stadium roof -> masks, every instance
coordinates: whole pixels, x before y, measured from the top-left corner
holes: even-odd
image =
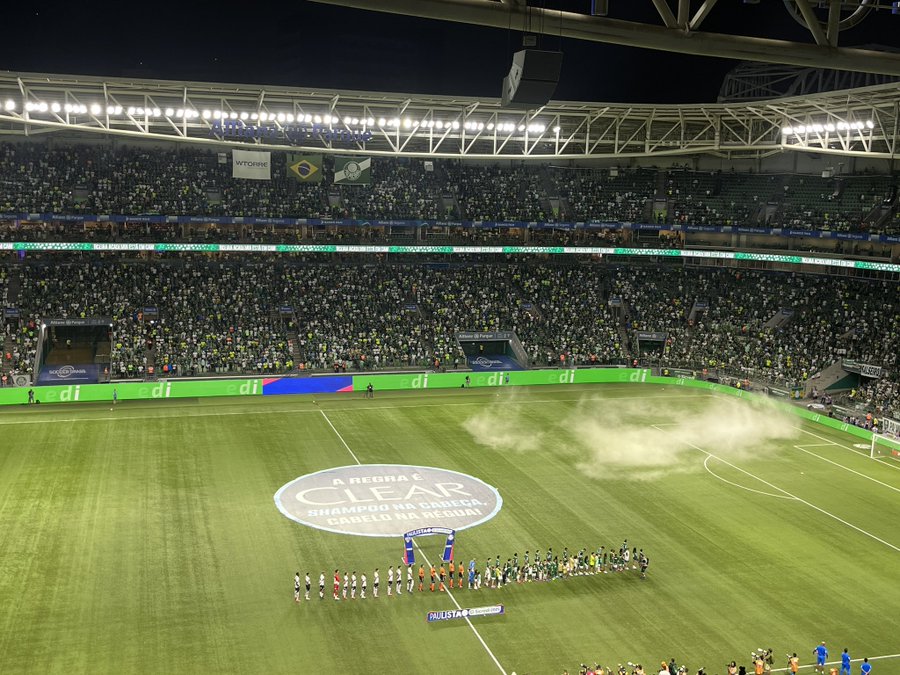
[[[789,150],[888,159],[897,157],[898,114],[900,83],[748,103],[635,105],[555,101],[533,110],[502,109],[499,99],[224,84],[3,72],[0,76],[0,134],[15,136],[37,136],[61,131],[223,146],[245,145],[266,149],[396,156],[495,159],[574,159],[648,157],[707,153],[726,156],[765,155]]]

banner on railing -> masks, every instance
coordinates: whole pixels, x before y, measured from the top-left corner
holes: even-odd
[[[271,180],[271,152],[255,151],[233,150],[232,153],[233,178],[260,180]]]

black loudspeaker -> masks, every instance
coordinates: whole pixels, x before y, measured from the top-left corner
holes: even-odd
[[[503,107],[532,107],[544,105],[549,102],[557,86],[560,74],[563,52],[526,49],[514,53],[512,65],[509,74],[504,78],[501,98]]]

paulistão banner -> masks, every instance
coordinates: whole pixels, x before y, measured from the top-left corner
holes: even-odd
[[[233,178],[261,180],[271,180],[271,153],[262,151],[253,151],[233,150],[232,160],[233,168]]]
[[[457,609],[437,611],[430,611],[427,615],[427,622],[432,622],[456,619],[465,619],[473,617],[502,615],[505,614],[504,605],[494,605],[489,606],[461,609]]]

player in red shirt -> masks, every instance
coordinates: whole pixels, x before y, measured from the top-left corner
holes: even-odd
[[[334,571],[333,594],[334,600],[339,600],[340,580],[340,575],[337,569]]]

